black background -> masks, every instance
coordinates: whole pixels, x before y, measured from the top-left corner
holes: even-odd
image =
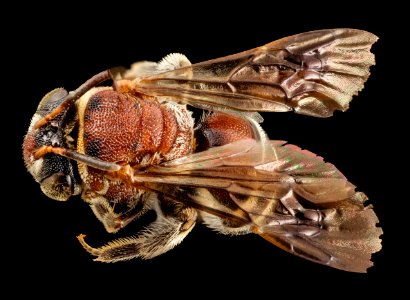
[[[335,3],[335,8],[311,3],[267,4],[252,2],[224,7],[210,3],[133,5],[118,2],[86,9],[81,5],[36,6],[15,8],[12,12],[13,21],[2,26],[6,29],[3,57],[6,96],[3,105],[12,105],[5,108],[3,130],[12,135],[2,146],[11,152],[4,157],[3,212],[4,217],[2,248],[7,252],[3,256],[8,281],[18,283],[21,287],[12,291],[17,294],[28,291],[32,294],[53,295],[51,287],[57,288],[59,294],[88,292],[105,295],[113,291],[120,297],[141,297],[147,290],[153,297],[160,293],[170,297],[224,296],[241,297],[251,295],[255,299],[294,296],[321,298],[334,295],[375,294],[381,291],[398,292],[400,277],[394,270],[401,268],[407,259],[403,251],[396,251],[403,235],[397,216],[404,213],[399,171],[402,165],[400,140],[406,138],[401,129],[406,120],[401,118],[403,96],[397,78],[402,65],[398,65],[400,54],[393,55],[393,46],[400,43],[400,9],[396,7],[379,7],[375,4],[365,10],[348,3]],[[328,119],[317,119],[289,113],[264,114],[263,126],[271,139],[285,140],[318,154],[334,164],[361,190],[366,192],[375,208],[384,231],[382,251],[373,256],[375,266],[365,274],[348,273],[309,262],[284,252],[256,236],[227,237],[216,233],[200,225],[175,249],[155,259],[146,261],[137,260],[112,264],[95,263],[76,241],[75,235],[86,233],[91,244],[96,246],[112,239],[78,196],[62,204],[46,198],[24,167],[21,156],[21,143],[40,98],[53,88],[62,86],[72,91],[91,76],[105,69],[120,65],[127,66],[138,60],[159,60],[170,52],[183,52],[193,63],[250,49],[286,36],[311,30],[338,27],[349,27],[367,30],[381,37],[372,50],[376,55],[376,63],[363,91],[352,102],[349,110]],[[135,225],[124,233],[134,234]]]

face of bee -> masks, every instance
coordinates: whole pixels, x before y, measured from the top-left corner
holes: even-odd
[[[68,125],[66,118],[67,112],[66,110],[48,124],[38,129],[35,128],[35,124],[43,117],[56,108],[63,100],[67,93],[64,89],[58,88],[45,95],[41,101],[31,121],[29,129],[24,139],[23,146],[24,161],[28,170],[37,182],[40,183],[41,189],[45,195],[53,199],[61,201],[67,200],[70,196],[79,194],[81,190],[78,177],[74,173],[72,162],[66,158],[53,153],[49,153],[40,158],[36,159],[34,153],[42,146],[67,147],[67,140],[66,129]]]

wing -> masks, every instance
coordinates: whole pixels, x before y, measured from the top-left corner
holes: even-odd
[[[374,56],[369,50],[378,37],[366,31],[352,29],[330,29],[308,32],[284,38],[245,52],[191,65],[185,57],[179,60],[182,63],[172,63],[177,69],[155,74],[164,68],[155,69],[153,62],[145,62],[135,65],[136,72],[134,76],[135,89],[143,93],[156,96],[169,96],[176,101],[189,104],[197,107],[214,109],[220,107],[244,111],[267,111],[271,112],[294,111],[298,113],[320,117],[330,117],[335,110],[346,111],[353,96],[362,89],[370,73],[368,68],[375,63]],[[157,66],[162,67],[167,61],[167,57]]]
[[[304,258],[340,269],[363,273],[372,265],[371,254],[381,249],[379,237],[383,231],[376,226],[377,218],[370,206],[363,206],[366,197],[361,193],[355,192],[355,187],[332,165],[312,153],[281,141],[273,141],[259,142],[249,139],[210,149],[152,167],[143,173],[135,174],[135,181],[151,189],[198,208],[219,216],[235,219],[240,224],[251,224],[253,231],[279,247]],[[227,209],[207,192],[208,189],[224,190],[229,193],[230,199],[238,210]]]

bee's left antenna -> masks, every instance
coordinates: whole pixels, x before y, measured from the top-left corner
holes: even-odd
[[[70,91],[61,104],[48,114],[42,118],[35,124],[34,128],[37,129],[43,126],[48,123],[56,116],[69,107],[74,104],[77,99],[78,99],[88,91],[92,88],[96,86],[100,83],[113,78],[112,74],[110,70],[105,70],[95,75],[89,79],[74,91]]]

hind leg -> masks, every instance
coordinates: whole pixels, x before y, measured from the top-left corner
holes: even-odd
[[[154,203],[153,207],[157,214],[157,219],[149,225],[137,236],[117,239],[99,248],[94,248],[87,244],[84,239],[85,235],[79,235],[78,240],[89,253],[96,256],[95,260],[105,262],[114,262],[136,258],[149,259],[164,253],[170,250],[181,242],[192,229],[196,222],[197,214],[196,210],[178,202],[166,198],[162,198]]]

